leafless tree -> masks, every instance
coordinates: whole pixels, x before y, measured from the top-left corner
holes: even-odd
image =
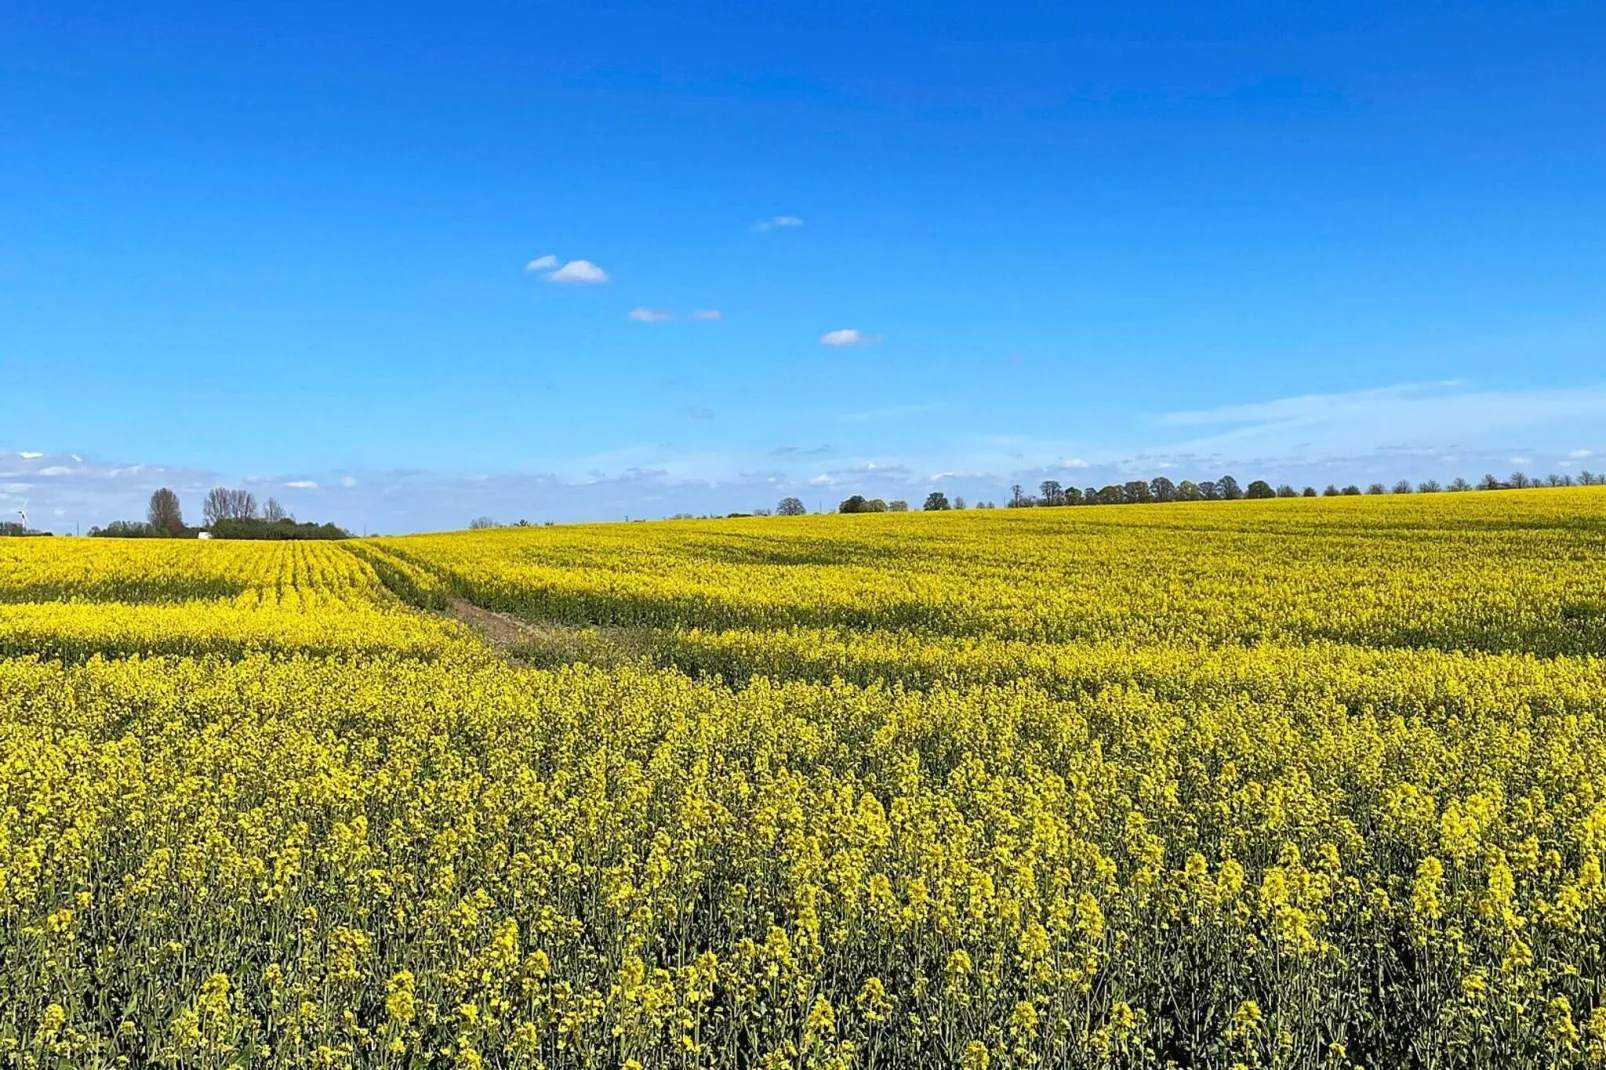
[[[471,521],[469,526],[471,530],[482,530],[494,528],[498,526],[495,520],[488,516],[481,516],[475,518]]]
[[[274,497],[269,497],[263,507],[263,519],[271,523],[277,523],[288,518],[288,515],[280,503]]]
[[[168,535],[176,535],[182,532],[184,525],[179,498],[173,490],[164,487],[157,490],[151,496],[148,509],[148,522],[151,528]]]
[[[257,507],[254,496],[247,490],[215,487],[208,492],[203,505],[203,518],[206,524],[210,526],[221,520],[251,519],[256,517]]]

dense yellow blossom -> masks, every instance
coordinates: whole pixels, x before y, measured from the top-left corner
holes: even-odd
[[[981,513],[768,519],[516,530],[318,545],[16,540],[0,546],[0,1064],[38,1067],[1103,1067],[1600,1066],[1606,1057],[1606,494],[1561,491]],[[462,599],[531,623],[511,658],[438,612]]]

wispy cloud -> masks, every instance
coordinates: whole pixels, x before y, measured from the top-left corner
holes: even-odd
[[[777,215],[753,224],[752,229],[756,232],[765,232],[776,229],[785,228],[794,228],[804,226],[804,221],[795,215]]]
[[[703,309],[701,310],[694,310],[691,314],[692,319],[704,321],[717,321],[722,319],[722,313],[716,309]]]
[[[837,418],[840,422],[857,423],[889,421],[941,410],[947,407],[946,403],[939,402],[908,404],[841,414]]]
[[[770,456],[812,456],[825,454],[830,452],[832,447],[827,443],[816,447],[808,448],[792,445],[785,445],[777,447],[769,451]]]
[[[43,452],[31,451],[23,451],[18,454],[18,456],[25,460],[32,460],[40,458],[44,456]]]
[[[850,328],[833,330],[826,333],[819,340],[822,345],[837,347],[844,347],[871,344],[882,340],[881,336],[866,334],[857,329]]]
[[[1435,383],[1411,383],[1339,393],[1302,395],[1260,402],[1162,414],[1156,421],[1163,426],[1214,428],[1215,432],[1179,447],[1202,453],[1227,451],[1241,456],[1253,449],[1263,455],[1300,453],[1342,456],[1389,447],[1444,450],[1459,446],[1530,448],[1518,436],[1536,444],[1543,440],[1549,452],[1565,452],[1560,439],[1584,437],[1606,420],[1606,384],[1556,389],[1509,390],[1473,389],[1458,380]]]
[[[629,319],[638,322],[653,324],[670,321],[674,318],[673,314],[666,310],[655,309],[647,307],[637,307],[628,313]]]
[[[296,489],[310,489],[314,490],[319,488],[319,484],[315,480],[305,479],[286,481],[283,486],[287,488]]]
[[[533,273],[551,270],[559,266],[559,260],[555,255],[547,254],[531,260],[525,265],[525,273]]]

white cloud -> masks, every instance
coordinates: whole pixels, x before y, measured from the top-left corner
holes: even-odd
[[[42,458],[45,453],[33,451],[24,451],[18,454],[22,459],[31,460]]]
[[[703,310],[696,310],[691,313],[691,317],[696,320],[713,321],[717,321],[722,319],[722,313],[716,309],[707,309]]]
[[[316,481],[303,479],[290,481],[283,484],[286,488],[299,489],[318,489],[319,485]]]
[[[55,465],[39,469],[38,474],[44,476],[56,477],[69,475],[73,473],[74,469],[68,466]]]
[[[1592,456],[1594,451],[1587,449],[1574,449],[1568,453],[1568,457],[1576,460],[1585,459]]]
[[[644,323],[659,323],[672,320],[674,316],[669,311],[644,307],[637,307],[628,314],[631,320]]]
[[[564,283],[582,283],[591,284],[607,282],[609,278],[608,273],[599,266],[587,260],[580,259],[567,262],[557,269],[548,273],[545,277],[551,282]]]
[[[828,332],[819,339],[821,344],[836,347],[843,347],[874,343],[881,340],[880,336],[868,335],[863,333],[857,329],[836,329]]]
[[[346,476],[340,476],[339,483],[340,487],[349,488],[356,487],[359,481],[354,477],[348,475]]]
[[[753,224],[753,231],[764,232],[779,228],[792,228],[801,227],[804,221],[799,217],[791,215],[777,215]]]
[[[1059,464],[1061,468],[1080,469],[1089,467],[1088,462],[1081,458],[1061,458]]]
[[[815,486],[827,486],[832,485],[835,481],[830,475],[822,473],[813,477],[808,480],[809,484]]]
[[[526,273],[531,273],[550,270],[556,268],[559,263],[558,258],[552,254],[546,254],[528,262],[524,269]]]

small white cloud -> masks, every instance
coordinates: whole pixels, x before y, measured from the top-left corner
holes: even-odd
[[[532,273],[551,270],[557,267],[559,263],[558,258],[552,254],[546,254],[528,262],[524,269],[526,273]]]
[[[874,343],[880,341],[880,336],[867,335],[856,329],[839,329],[828,332],[819,339],[820,343],[828,346],[843,347]]]
[[[1576,449],[1568,452],[1568,457],[1572,459],[1584,459],[1593,456],[1593,451],[1589,449]]]
[[[629,312],[629,318],[634,321],[645,323],[660,323],[672,320],[674,315],[668,311],[644,307],[638,307]]]
[[[1080,458],[1062,458],[1060,461],[1060,468],[1080,469],[1089,467],[1088,462]]]
[[[835,481],[833,477],[828,474],[823,473],[810,478],[807,483],[816,486],[827,486],[832,485]]]
[[[753,231],[764,232],[779,228],[790,228],[801,227],[804,221],[799,217],[791,215],[777,215],[753,224]]]
[[[315,481],[311,480],[295,480],[284,483],[285,488],[302,489],[318,489],[319,484]]]
[[[716,309],[695,310],[691,314],[692,319],[707,321],[717,321],[722,319],[722,313]]]
[[[29,460],[39,459],[45,455],[41,452],[31,451],[22,451],[19,455],[22,459]]]
[[[1518,456],[1508,458],[1510,463],[1519,465],[1531,463],[1531,458]]]
[[[74,470],[68,466],[54,465],[40,469],[38,474],[44,476],[63,476],[72,474]]]
[[[339,482],[340,486],[347,488],[351,488],[358,485],[358,480],[354,477],[348,475],[340,477]]]
[[[83,459],[80,455],[76,454],[69,454],[70,458],[77,463],[83,463]]]
[[[545,276],[549,281],[560,283],[584,283],[592,284],[607,282],[610,276],[599,266],[587,260],[580,259],[567,262],[556,270],[549,273]]]

